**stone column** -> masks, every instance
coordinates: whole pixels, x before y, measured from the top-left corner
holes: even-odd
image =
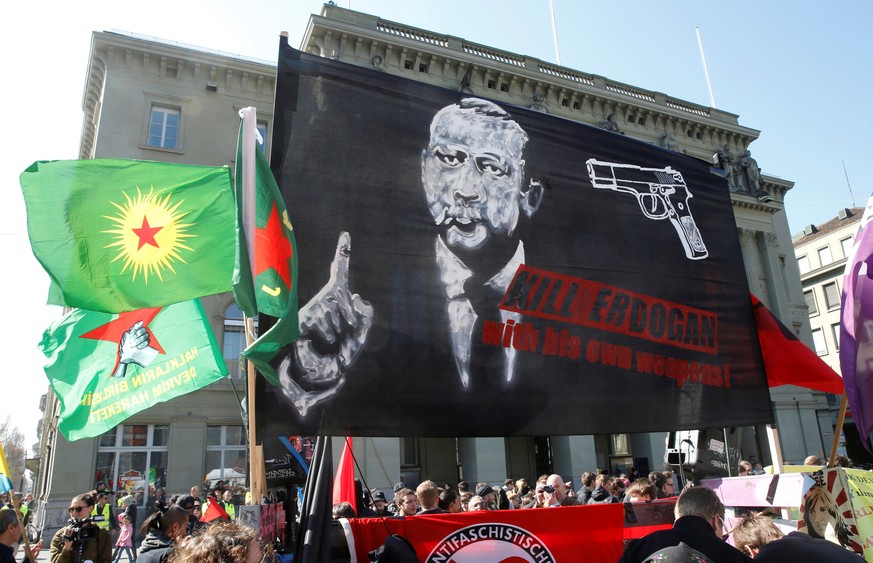
[[[505,442],[503,437],[492,437],[488,438],[460,438],[459,443],[459,455],[462,468],[463,479],[469,482],[472,489],[477,482],[497,483],[502,484],[507,477]]]

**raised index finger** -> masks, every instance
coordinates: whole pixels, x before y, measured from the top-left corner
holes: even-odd
[[[339,234],[335,255],[331,265],[330,274],[330,285],[331,285],[348,293],[348,272],[351,248],[351,239],[348,232],[343,231]]]

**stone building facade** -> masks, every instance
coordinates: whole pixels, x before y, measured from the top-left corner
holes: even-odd
[[[844,271],[852,250],[864,211],[864,207],[842,208],[836,216],[819,225],[809,225],[793,237],[795,254],[798,264],[806,303],[808,308],[814,351],[832,368],[840,374],[840,314]],[[862,444],[851,417],[849,415],[844,424],[841,453],[848,456],[856,463],[869,462],[873,460]],[[828,396],[833,409],[838,407],[839,397]]]

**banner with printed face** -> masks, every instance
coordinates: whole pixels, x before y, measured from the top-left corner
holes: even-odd
[[[578,560],[582,552],[586,561],[617,561],[623,552],[624,506],[620,503],[588,506],[562,507],[538,510],[473,511],[454,514],[422,515],[405,518],[381,519],[377,518],[342,520],[352,561],[363,562],[369,561],[367,553],[380,547],[389,535],[396,534],[406,538],[414,547],[418,560],[427,563],[460,563],[482,561],[504,562],[533,561],[545,563]]]
[[[503,436],[638,432],[749,425],[773,419],[728,188],[723,175],[707,163],[614,133],[487,98],[492,91],[481,87],[472,95],[294,51],[283,39],[278,68],[272,166],[292,217],[299,246],[300,337],[273,360],[282,386],[263,389],[258,428],[268,436],[303,433],[368,436]]]
[[[873,513],[873,504],[870,500],[873,495],[873,479],[868,471],[835,467],[804,474],[804,491],[800,506],[800,518],[798,522],[798,530],[814,538],[824,539],[836,543],[861,555],[868,561],[873,561],[873,525],[868,521]]]

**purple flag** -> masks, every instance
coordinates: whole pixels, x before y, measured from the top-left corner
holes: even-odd
[[[854,246],[852,255],[847,262],[843,285],[840,340],[840,362],[844,385],[852,415],[865,447],[869,450],[868,438],[873,428],[873,266],[873,226],[869,225],[873,212],[873,196],[868,202]]]

